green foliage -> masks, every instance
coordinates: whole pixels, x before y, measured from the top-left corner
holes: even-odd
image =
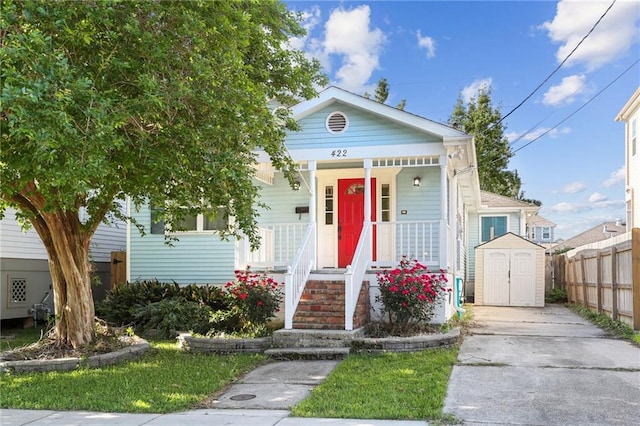
[[[212,311],[210,307],[196,302],[190,301],[182,297],[178,297],[154,302],[142,307],[136,311],[135,316],[136,321],[141,330],[158,330],[162,332],[164,337],[168,338],[178,331],[190,331],[200,334],[204,334],[208,332],[210,328],[210,318]]]
[[[447,280],[443,272],[437,273],[430,272],[427,267],[422,265],[416,260],[411,261],[404,255],[398,267],[392,270],[387,270],[377,274],[380,293],[375,299],[382,303],[382,313],[388,315],[389,323],[397,326],[400,331],[407,331],[415,323],[427,323],[432,319],[436,305],[440,302],[448,290],[446,286]]]
[[[285,125],[272,114],[266,101],[275,100],[285,105],[315,95],[314,86],[326,82],[317,62],[309,61],[302,52],[283,48],[289,37],[305,34],[294,15],[281,2],[165,2],[13,1],[2,1],[1,27],[2,41],[2,167],[0,179],[3,199],[31,218],[38,213],[27,204],[34,197],[19,196],[28,184],[37,182],[35,192],[45,200],[46,209],[77,213],[84,206],[91,217],[82,229],[93,230],[108,212],[121,216],[119,206],[113,201],[129,194],[137,206],[149,198],[155,204],[175,203],[163,211],[165,222],[178,223],[185,215],[203,211],[212,206],[224,206],[237,221],[234,229],[255,237],[255,210],[258,192],[252,181],[255,149],[262,148],[272,156],[275,166],[290,172],[292,165],[283,144],[285,130],[297,127],[290,118]]]
[[[605,314],[600,314],[589,309],[589,308],[576,304],[568,304],[570,309],[583,317],[599,327],[617,336],[634,342],[640,345],[640,335],[634,331],[631,327],[621,321],[615,320]]]
[[[67,372],[54,372],[14,375],[6,374],[0,375],[0,408],[47,410],[83,410],[101,412],[150,413],[171,413],[195,408],[198,404],[265,360],[263,355],[224,355],[183,353],[174,342],[151,342],[151,348],[141,359],[114,366],[91,369],[83,369]]]
[[[246,332],[256,334],[256,332],[267,332],[266,326],[267,322],[279,312],[283,297],[282,291],[278,287],[278,283],[265,273],[260,274],[252,272],[248,268],[243,271],[237,270],[235,273],[236,279],[227,283],[225,287],[227,294],[229,304],[237,313],[237,317],[241,321],[236,325],[240,328],[234,331]]]
[[[382,78],[378,80],[376,88],[374,94],[374,99],[376,102],[384,104],[387,100],[389,96],[390,87],[386,78]],[[404,110],[406,103],[406,99],[402,99],[396,107],[397,109]],[[370,99],[371,95],[366,91],[363,95],[366,99]]]
[[[93,305],[89,285],[88,245],[100,222],[126,218],[121,205],[128,195],[135,210],[146,203],[165,207],[157,218],[174,229],[188,216],[222,207],[236,224],[220,232],[222,239],[246,234],[254,248],[259,244],[256,216],[260,206],[259,189],[253,180],[258,151],[263,150],[293,184],[295,166],[283,143],[287,132],[298,127],[286,109],[274,115],[269,101],[287,106],[316,95],[316,88],[326,84],[318,61],[309,60],[302,51],[286,48],[289,38],[305,35],[297,17],[281,1],[96,1],[3,0],[0,4],[0,60],[2,64],[0,138],[0,218],[7,207],[17,209],[20,221],[32,223],[49,253],[55,299],[65,301],[65,326],[57,326],[59,341],[81,347],[90,340]],[[142,233],[145,227],[130,218]]]
[[[508,140],[504,135],[505,128],[501,120],[500,108],[493,108],[490,88],[485,87],[479,90],[478,94],[465,106],[460,96],[447,123],[458,129],[473,136],[475,142],[480,189],[513,198],[519,197],[521,186],[521,180],[516,170],[507,170],[509,159],[514,155]]]
[[[562,288],[556,287],[545,292],[545,303],[565,303],[568,301],[566,289]]]
[[[107,293],[106,299],[96,304],[96,315],[110,323],[121,326],[126,325],[139,325],[141,321],[137,313],[148,305],[170,299],[179,298],[207,307],[212,311],[228,308],[223,290],[219,287],[214,285],[203,285],[193,284],[186,286],[181,286],[176,283],[162,283],[156,280],[149,280],[122,284]],[[178,326],[179,331],[186,329]]]

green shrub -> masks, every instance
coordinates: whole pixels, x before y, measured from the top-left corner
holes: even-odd
[[[375,300],[382,303],[382,313],[387,315],[389,324],[401,332],[405,332],[419,323],[427,323],[432,319],[435,312],[435,307],[450,289],[446,288],[447,279],[443,272],[437,273],[430,272],[426,266],[422,265],[416,260],[411,261],[404,255],[398,267],[392,270],[387,270],[377,274],[380,292]]]
[[[238,323],[234,325],[232,331],[255,335],[259,335],[267,332],[266,323],[275,316],[280,309],[280,305],[283,300],[283,295],[276,282],[265,273],[260,274],[251,272],[248,267],[245,271],[235,270],[236,279],[227,283],[225,287],[229,305],[232,311],[228,316],[238,319]]]
[[[187,300],[183,297],[174,297],[176,298],[167,299],[152,303],[138,310],[135,315],[138,326],[142,331],[152,329],[161,331],[164,337],[169,338],[177,331],[189,331],[200,334],[206,334],[210,327],[210,318],[212,311],[210,307],[206,305],[202,305],[196,302]]]
[[[555,288],[546,291],[545,296],[545,302],[550,304],[555,303],[565,303],[568,301],[566,289],[562,288]]]
[[[140,310],[151,304],[170,299],[181,298],[201,305],[210,307],[212,311],[223,309],[228,309],[229,306],[224,291],[218,286],[193,284],[185,286],[181,286],[176,283],[163,283],[156,280],[149,280],[122,284],[107,293],[105,300],[96,304],[96,315],[108,322],[119,326],[130,325],[137,326],[139,322],[137,315]]]

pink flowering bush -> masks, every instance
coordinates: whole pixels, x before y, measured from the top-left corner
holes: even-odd
[[[435,307],[450,289],[446,287],[447,279],[444,272],[434,273],[430,272],[427,267],[421,264],[416,260],[410,260],[404,255],[397,268],[376,274],[380,292],[375,301],[382,302],[382,313],[388,316],[388,321],[391,326],[400,330],[406,331],[417,323],[427,323],[432,319],[435,312]]]
[[[226,297],[232,310],[225,315],[234,317],[237,326],[235,331],[246,334],[261,334],[266,331],[266,323],[275,316],[280,309],[280,305],[283,300],[283,295],[276,281],[265,273],[259,273],[251,272],[249,266],[245,271],[238,270],[234,271],[236,279],[225,284]]]

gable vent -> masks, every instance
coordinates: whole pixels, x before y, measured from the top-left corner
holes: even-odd
[[[339,112],[332,112],[327,118],[326,123],[326,127],[329,132],[334,134],[339,133],[345,132],[347,130],[349,122],[348,123],[348,118],[345,113]]]

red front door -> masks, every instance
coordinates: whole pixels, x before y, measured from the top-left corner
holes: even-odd
[[[356,178],[354,179],[340,179],[338,182],[338,267],[343,268],[349,265],[352,260],[363,226],[365,201],[364,200],[364,178]],[[371,203],[372,221],[376,221],[376,189],[375,178],[371,178]]]

